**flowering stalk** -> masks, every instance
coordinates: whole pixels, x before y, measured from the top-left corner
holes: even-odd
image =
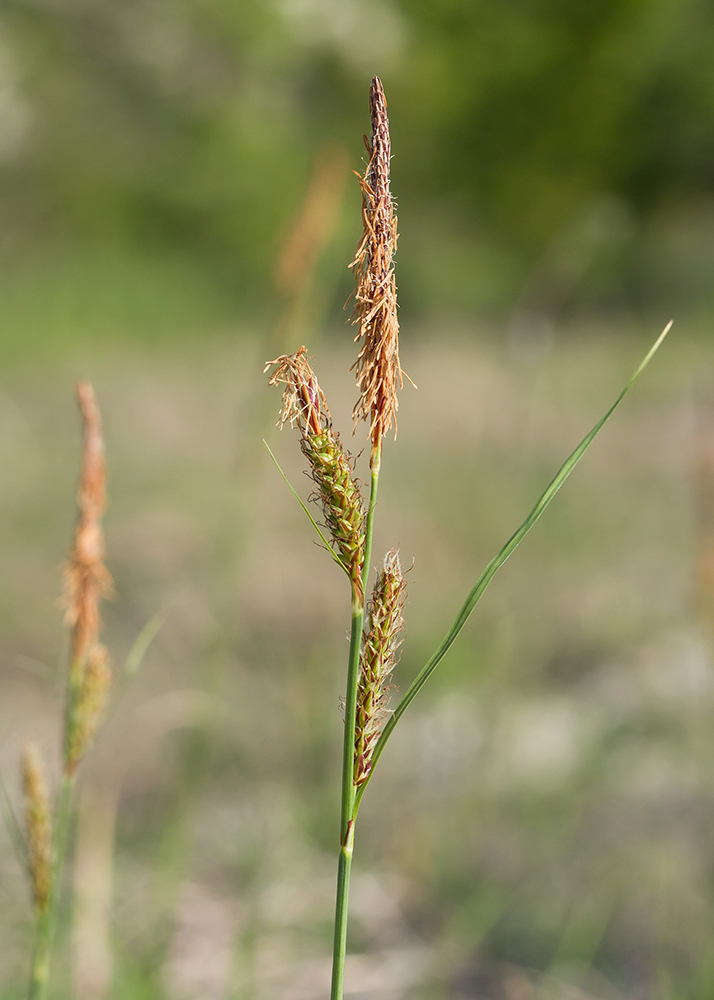
[[[361,644],[364,616],[364,592],[363,575],[366,564],[365,518],[361,493],[352,473],[352,464],[333,426],[326,400],[307,359],[306,349],[302,346],[295,354],[281,356],[266,364],[266,370],[275,365],[268,384],[284,386],[280,426],[288,422],[293,426],[297,425],[301,433],[301,448],[309,463],[313,480],[317,488],[315,499],[321,503],[335,557],[350,578],[351,586],[351,624],[345,705],[340,844],[338,911],[336,933],[343,955],[346,942],[346,906],[340,907],[339,899],[347,899],[353,840],[353,813],[355,794],[353,759]]]
[[[35,918],[34,939],[29,989],[29,1000],[45,1000],[48,992],[51,955],[56,930],[58,901],[62,871],[67,847],[73,779],[64,774],[62,781],[53,834],[50,846],[50,861],[46,868],[47,886],[46,895],[40,907],[37,897],[36,876],[31,872],[36,903],[35,908]],[[33,834],[28,830],[31,845]]]
[[[25,824],[28,852],[28,870],[32,889],[35,920],[35,934],[30,991],[30,997],[43,995],[49,973],[49,951],[47,947],[48,925],[48,913],[53,892],[53,853],[51,816],[43,762],[38,749],[31,745],[26,748],[21,761],[22,782],[25,799]]]
[[[305,357],[305,349],[269,363],[278,366],[270,381],[285,383],[282,419],[300,424],[303,451],[310,463],[332,540],[333,554],[352,581],[352,622],[345,703],[340,842],[334,934],[331,1000],[343,1000],[349,888],[356,818],[364,792],[394,727],[452,645],[497,571],[540,517],[594,439],[649,362],[668,331],[670,323],[612,405],[564,463],[525,520],[483,571],[436,652],[413,680],[393,712],[388,709],[389,682],[402,632],[405,583],[396,551],[388,553],[372,594],[367,634],[363,634],[364,592],[370,563],[375,511],[384,435],[396,423],[397,393],[405,377],[399,362],[397,306],[393,256],[398,236],[389,176],[391,149],[385,97],[380,80],[374,77],[370,88],[371,138],[365,141],[369,158],[364,175],[358,175],[362,194],[363,234],[352,263],[357,283],[352,321],[359,329],[355,340],[362,343],[355,366],[360,397],[353,411],[354,421],[369,420],[371,489],[368,508],[364,514],[349,464],[332,429],[325,401]]]
[[[61,879],[67,847],[71,810],[71,798],[77,768],[90,746],[101,720],[107,700],[111,678],[107,651],[99,640],[100,619],[99,600],[112,592],[112,582],[104,563],[104,546],[101,518],[105,508],[105,488],[106,474],[100,415],[92,387],[88,382],[78,382],[77,397],[83,424],[83,447],[78,495],[78,517],[65,575],[66,624],[70,627],[70,654],[64,742],[64,765],[51,850],[51,862],[44,866],[45,887],[39,897],[37,876],[33,875],[36,904],[35,936],[29,991],[29,1000],[45,1000],[49,983],[50,960],[56,930]],[[26,756],[24,766],[26,795],[30,801],[30,788],[37,797],[40,785],[31,768],[32,759]],[[35,865],[32,828],[28,811],[28,821],[31,863]]]
[[[112,593],[112,582],[104,563],[104,544],[101,520],[106,504],[105,492],[106,472],[100,415],[92,387],[87,381],[77,384],[77,397],[83,421],[84,441],[80,485],[78,493],[78,518],[69,560],[65,572],[65,588],[67,608],[65,619],[71,631],[69,683],[65,738],[65,775],[72,777],[91,743],[101,720],[108,695],[111,678],[107,651],[99,642],[100,613],[99,608],[100,599]]]
[[[364,175],[357,175],[362,193],[363,234],[352,263],[357,283],[352,321],[359,329],[355,340],[363,342],[355,365],[360,396],[353,412],[354,421],[368,420],[370,425],[370,497],[366,516],[363,576],[365,582],[369,572],[383,437],[394,423],[396,434],[397,388],[403,385],[403,373],[399,362],[396,286],[393,257],[397,242],[397,223],[390,186],[391,145],[386,100],[381,81],[374,76],[370,89],[371,138],[365,141],[369,158]],[[367,648],[360,621],[360,638],[352,637],[345,704],[345,731],[343,753],[341,848],[339,857],[333,953],[331,1000],[343,1000],[350,870],[353,851],[358,787],[364,781],[355,762],[357,743],[367,738],[374,744],[379,726],[375,716],[364,731],[367,691],[376,697],[376,691],[364,673],[367,663],[364,652],[359,664],[357,647]],[[362,741],[360,753],[366,750]]]
[[[363,341],[355,366],[360,397],[353,411],[355,422],[364,419],[370,422],[370,499],[365,521],[363,576],[365,583],[369,570],[383,438],[394,422],[396,428],[397,390],[403,380],[398,351],[398,321],[393,256],[397,241],[397,224],[390,188],[390,169],[391,147],[385,97],[381,81],[375,76],[370,87],[369,102],[372,128],[370,141],[365,140],[369,159],[364,175],[358,175],[362,194],[363,234],[352,263],[357,283],[352,321],[359,327],[356,341]],[[363,736],[365,704],[359,705],[360,680],[363,696],[366,689],[361,658],[363,609],[359,621],[359,636],[355,631],[356,620],[353,616],[345,711],[341,821],[341,846],[339,858],[334,936],[331,999],[342,1000],[344,989],[350,871],[353,851],[356,811],[357,775],[355,759],[359,715]]]

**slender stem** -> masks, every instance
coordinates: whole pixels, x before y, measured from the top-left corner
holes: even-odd
[[[346,842],[340,847],[335,918],[331,1000],[342,1000],[344,987],[344,972],[346,952],[348,916],[348,906],[350,875],[354,841],[354,823],[350,820]]]
[[[350,874],[354,842],[354,824],[353,815],[355,807],[354,760],[357,691],[359,678],[360,656],[364,615],[364,589],[367,583],[372,544],[374,516],[381,458],[381,446],[372,452],[370,498],[365,527],[365,551],[362,573],[363,588],[361,593],[354,587],[352,594],[352,621],[345,706],[345,721],[343,755],[340,841],[334,934],[331,1000],[342,1000],[344,987],[344,971],[346,952]]]
[[[352,817],[355,796],[354,775],[354,736],[356,721],[356,707],[360,652],[364,612],[364,596],[357,588],[353,586],[352,601],[352,616],[345,710],[345,726],[344,731],[340,843],[334,936],[331,1000],[342,1000],[346,946],[349,879],[354,837]]]
[[[356,722],[356,707],[360,652],[364,612],[363,596],[353,587],[352,614],[345,709],[345,722],[343,748],[342,791],[340,835],[340,844],[344,845],[347,839],[355,794],[354,779],[354,734]]]
[[[48,988],[51,957],[57,923],[60,886],[67,848],[70,819],[71,796],[75,777],[64,774],[62,781],[54,834],[54,856],[51,889],[47,909],[37,914],[29,991],[29,1000],[45,1000]]]
[[[381,460],[381,441],[372,451],[370,464],[371,480],[369,505],[366,518],[365,533],[365,552],[362,573],[363,585],[366,590],[370,569],[370,564],[372,547],[374,515],[376,506]]]

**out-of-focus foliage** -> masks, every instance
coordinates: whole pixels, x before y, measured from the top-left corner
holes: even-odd
[[[239,0],[8,0],[0,18],[0,223],[2,258],[15,276],[9,286],[27,288],[74,265],[92,295],[103,282],[96,260],[113,260],[109,285],[147,281],[158,289],[155,309],[177,317],[196,299],[245,306],[265,301],[280,240],[301,201],[316,152],[330,142],[342,145],[359,168],[368,79],[375,71],[384,79],[392,116],[395,188],[400,198],[402,308],[559,311],[573,306],[705,301],[714,254],[714,8],[701,0],[512,0],[496,4],[485,0]],[[339,275],[359,226],[355,184],[334,255]]]

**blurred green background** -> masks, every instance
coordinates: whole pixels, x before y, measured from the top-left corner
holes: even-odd
[[[0,763],[10,799],[21,809],[16,759],[28,738],[40,743],[56,779],[62,698],[59,568],[71,537],[80,442],[71,386],[78,377],[92,378],[104,415],[109,470],[108,559],[119,598],[105,608],[105,633],[118,677],[136,635],[156,614],[166,619],[85,767],[77,802],[74,863],[68,869],[53,1000],[315,1000],[328,994],[348,590],[262,449],[264,435],[305,497],[297,435],[272,429],[280,400],[260,373],[265,359],[307,343],[343,439],[350,441],[354,349],[343,306],[353,286],[348,266],[361,231],[359,185],[370,75],[381,75],[389,102],[401,237],[397,261],[404,367],[420,388],[403,390],[398,443],[386,446],[374,555],[398,543],[410,571],[407,638],[394,682],[403,690],[439,641],[477,574],[523,518],[564,457],[604,411],[668,318],[677,321],[667,344],[539,525],[504,569],[443,665],[400,725],[362,807],[355,865],[348,985],[351,1000],[710,1000],[714,993],[714,362],[714,7],[700,0],[370,2],[366,0],[141,0],[10,0],[0,8],[0,427]],[[24,996],[31,907],[6,831],[0,832],[0,997]],[[362,429],[352,446],[365,479]]]
[[[86,0],[27,2],[3,4],[0,67],[2,288],[8,319],[55,334],[69,325],[147,328],[269,313],[276,255],[321,149],[343,150],[348,167],[359,168],[367,81],[377,70],[383,78],[392,111],[394,188],[401,206],[400,293],[404,316],[506,316],[519,302],[559,316],[606,309],[645,314],[711,307],[712,205],[714,142],[714,9],[702,0],[596,0],[588,5],[552,0],[497,4],[472,0],[419,3],[308,0],[102,3]],[[355,240],[357,188],[353,181],[344,196],[329,258],[321,267],[332,279],[328,302],[334,313],[350,283],[343,266]]]

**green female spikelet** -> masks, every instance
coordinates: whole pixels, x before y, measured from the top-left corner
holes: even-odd
[[[51,813],[42,758],[37,747],[29,744],[22,755],[21,767],[25,800],[25,821],[28,849],[28,866],[32,885],[35,907],[40,914],[47,911],[52,883],[52,844]]]
[[[385,557],[383,568],[376,581],[369,610],[369,629],[364,639],[361,655],[360,676],[358,686],[354,762],[354,784],[359,787],[370,774],[372,752],[389,714],[388,705],[391,673],[394,668],[404,626],[403,611],[406,594],[406,583],[397,550],[390,550]]]
[[[73,773],[93,741],[102,720],[108,699],[111,685],[111,672],[107,650],[103,645],[97,644],[88,656],[83,675],[81,685],[72,695],[72,707],[66,737],[65,755],[66,769],[69,774]]]
[[[307,360],[307,351],[303,345],[294,355],[284,355],[266,364],[265,371],[273,365],[278,365],[269,380],[269,385],[284,384],[284,388],[280,422],[280,427],[288,420],[293,427],[297,423],[301,432],[301,448],[309,463],[313,480],[317,488],[317,498],[321,503],[327,526],[341,563],[357,592],[362,595],[362,567],[364,559],[364,508],[361,494],[353,476],[352,463],[340,440],[339,435],[333,428],[331,418],[324,395]]]

